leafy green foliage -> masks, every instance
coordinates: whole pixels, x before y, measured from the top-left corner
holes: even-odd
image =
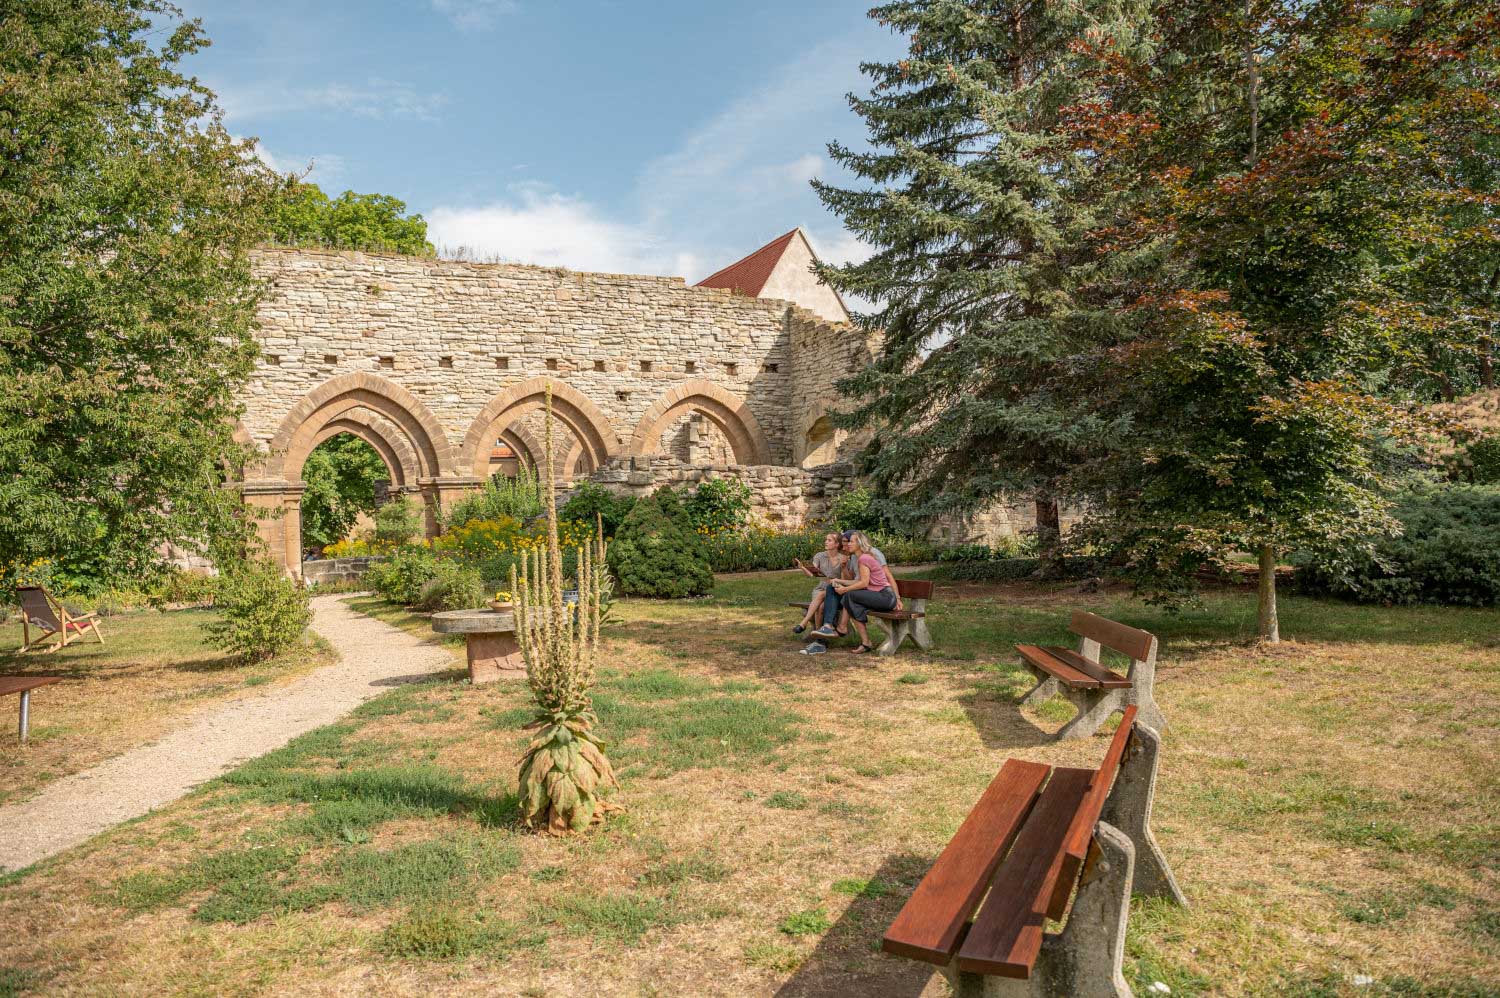
[[[844,491],[834,498],[829,507],[829,518],[833,526],[840,530],[862,530],[868,532],[880,529],[884,524],[882,518],[874,507],[874,497],[869,487],[861,485]]]
[[[523,463],[516,476],[511,478],[499,473],[492,475],[480,490],[457,503],[446,518],[449,528],[462,526],[474,520],[500,520],[508,517],[523,524],[540,516],[544,510],[543,490],[535,471]],[[573,519],[565,514],[563,519]]]
[[[272,238],[285,245],[398,253],[422,256],[434,256],[434,248],[427,240],[427,223],[421,214],[407,215],[406,203],[389,195],[356,193],[348,190],[332,200],[316,185],[289,176],[284,184],[271,225]]]
[[[1492,434],[1475,441],[1466,448],[1466,456],[1470,482],[1481,485],[1500,485],[1500,434]]]
[[[478,609],[484,607],[491,591],[487,587],[478,570],[452,560],[438,560],[434,566],[432,577],[424,583],[414,604],[425,611],[443,611],[463,609]]]
[[[419,547],[403,547],[396,550],[387,558],[370,566],[364,577],[364,582],[391,602],[403,605],[414,605],[421,597],[424,589],[437,575],[437,558],[427,549]]]
[[[375,517],[375,535],[378,543],[394,547],[405,545],[421,534],[423,529],[422,514],[416,503],[407,495],[395,495],[377,510]]]
[[[638,502],[626,517],[608,551],[609,568],[617,580],[621,594],[662,598],[680,598],[704,594],[713,588],[713,577],[697,536],[663,510],[660,489],[658,494]],[[681,519],[680,502],[677,507]]]
[[[216,605],[222,618],[209,626],[211,638],[218,647],[254,661],[272,657],[292,647],[300,641],[311,619],[309,594],[286,575],[280,567],[268,560],[252,560],[238,566],[221,577],[217,587]]]
[[[503,959],[518,949],[538,946],[545,942],[545,935],[522,927],[488,912],[476,912],[449,905],[422,907],[408,912],[381,933],[377,946],[381,952],[393,957],[428,960],[451,960],[479,956]]]
[[[301,500],[302,542],[304,548],[322,548],[347,537],[359,513],[374,513],[376,509],[374,483],[380,479],[388,479],[390,474],[380,456],[370,444],[349,433],[335,435],[312,450],[303,466],[302,477],[307,486]]]
[[[65,569],[85,559],[92,579],[143,578],[162,566],[166,541],[210,553],[221,565],[234,561],[250,536],[237,496],[221,487],[225,468],[238,468],[245,454],[233,438],[240,393],[257,352],[251,331],[261,287],[248,254],[263,237],[278,187],[276,177],[218,123],[213,95],[176,66],[208,43],[197,26],[161,0],[81,0],[77,3],[8,5],[0,25],[0,305],[0,564],[51,556]]]
[[[577,485],[568,500],[559,510],[559,515],[562,520],[595,523],[597,517],[602,519],[605,538],[614,537],[623,521],[636,503],[635,497],[615,494],[605,487],[585,480]]]
[[[1398,501],[1394,513],[1401,526],[1400,535],[1383,539],[1372,551],[1328,552],[1311,556],[1297,568],[1297,583],[1307,589],[1367,602],[1408,604],[1422,602],[1488,606],[1500,601],[1500,487],[1452,486],[1409,493]]]
[[[750,489],[745,483],[736,479],[709,479],[702,482],[683,500],[683,511],[694,530],[711,532],[740,530],[747,522],[750,509]]]

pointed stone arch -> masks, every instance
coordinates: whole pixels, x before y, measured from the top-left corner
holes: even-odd
[[[415,487],[421,474],[419,458],[411,443],[400,428],[381,415],[366,409],[353,409],[324,425],[315,438],[313,448],[342,433],[348,433],[368,443],[379,455],[390,473],[392,488]]]
[[[270,443],[270,453],[264,465],[264,477],[296,481],[311,449],[332,434],[323,435],[324,428],[336,422],[359,427],[362,440],[379,436],[396,461],[403,461],[402,472],[413,485],[415,478],[454,474],[453,451],[439,422],[421,401],[395,383],[366,371],[337,376],[311,391],[284,417]]]
[[[745,465],[763,465],[772,463],[772,448],[745,400],[711,382],[697,379],[685,382],[669,391],[649,407],[638,424],[627,451],[628,457],[652,455],[659,449],[662,434],[680,417],[690,411],[701,412],[721,431],[729,442],[737,463]]]
[[[544,405],[547,386],[552,386],[554,415],[565,424],[582,446],[582,452],[591,468],[602,467],[618,454],[621,445],[603,412],[583,394],[563,382],[548,377],[537,377],[508,388],[489,402],[471,424],[465,436],[460,453],[471,474],[483,476],[488,465],[488,449],[496,438],[522,415]]]

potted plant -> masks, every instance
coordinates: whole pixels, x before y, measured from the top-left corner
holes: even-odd
[[[513,612],[515,608],[514,600],[511,592],[506,590],[502,590],[495,593],[495,597],[488,602],[488,606],[493,610],[499,612]]]

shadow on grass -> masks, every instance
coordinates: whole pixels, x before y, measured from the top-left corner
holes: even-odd
[[[881,938],[931,864],[932,858],[909,854],[889,856],[867,881],[839,881],[833,886],[836,892],[854,894],[854,899],[837,922],[823,936],[818,945],[776,993],[777,998],[813,998],[817,996],[881,996],[885,998],[912,998],[921,994],[937,968],[921,962],[889,956],[879,950]]]
[[[452,668],[434,672],[409,674],[400,676],[386,677],[372,681],[370,685],[376,687],[397,687],[418,684],[449,682],[455,682],[466,679],[468,674],[466,669],[458,668]]]

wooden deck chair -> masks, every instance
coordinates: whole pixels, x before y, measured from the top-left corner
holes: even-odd
[[[85,631],[91,630],[103,645],[104,639],[95,613],[73,615],[41,587],[17,587],[17,595],[21,610],[23,630],[23,644],[18,652],[25,652],[41,645],[49,638],[56,636],[59,641],[45,647],[44,651],[54,651],[80,638]],[[30,633],[33,628],[40,632],[34,642]]]

